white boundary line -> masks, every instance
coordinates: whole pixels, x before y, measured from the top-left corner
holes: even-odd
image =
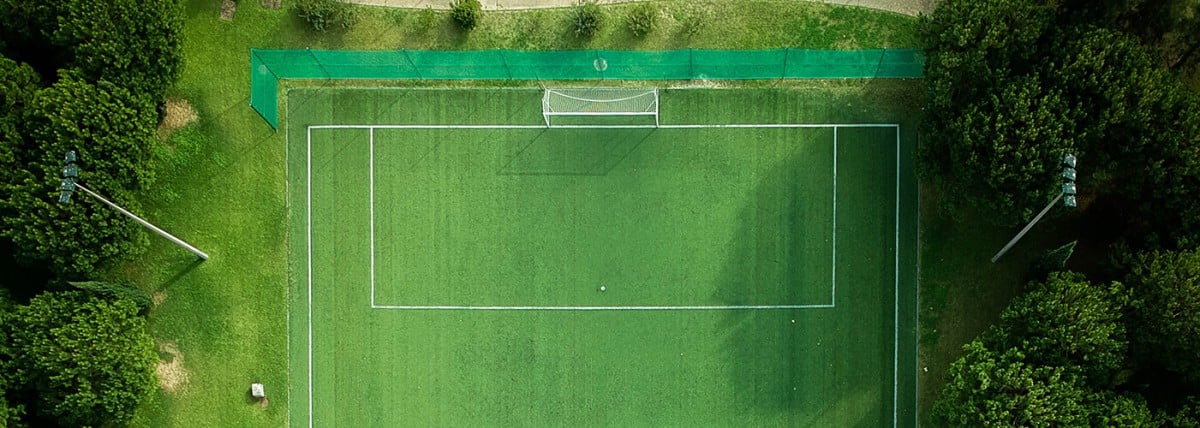
[[[899,346],[899,312],[900,308],[899,301],[900,296],[899,287],[899,269],[900,235],[899,229],[900,221],[899,217],[900,195],[900,130],[897,124],[896,131],[896,139],[895,196],[895,205],[894,228],[895,232],[894,263],[894,320],[893,391],[893,427],[897,427],[898,413],[898,376],[899,368],[898,364]],[[914,396],[914,400],[918,398]]]
[[[313,427],[313,393],[312,260],[312,207],[311,200],[312,178],[311,157],[312,129],[369,129],[371,133],[371,153],[372,261],[372,284],[374,275],[373,268],[373,145],[374,129],[545,129],[540,125],[312,125],[307,127],[306,158],[306,228],[307,278],[308,398],[308,426]],[[897,426],[898,409],[899,285],[899,263],[900,147],[900,124],[741,124],[700,125],[625,126],[559,126],[559,128],[596,129],[664,128],[670,129],[729,128],[833,128],[835,135],[834,142],[835,182],[836,178],[836,130],[841,127],[881,128],[888,127],[894,128],[896,133],[896,193],[895,197],[894,298],[893,415],[893,427]],[[585,307],[548,307],[530,306],[526,307],[446,306],[375,306],[372,295],[372,307],[390,309],[463,310],[662,310],[701,309],[709,310],[834,308],[833,302],[829,305],[730,306],[647,306],[607,307],[603,306]]]
[[[831,305],[836,305],[836,240],[837,218],[837,170],[838,134],[838,127],[833,127],[833,157],[832,185],[833,189],[832,194],[832,214],[831,259],[832,268],[831,269]]]
[[[308,348],[307,356],[308,372],[307,376],[308,398],[308,414],[309,428],[313,427],[313,333],[312,310],[313,297],[312,292],[313,277],[312,260],[312,215],[311,192],[312,187],[311,148],[311,128],[306,130],[307,135],[306,148],[306,240],[307,264],[306,268],[307,276],[307,342]]]
[[[370,302],[373,308],[375,305],[375,241],[375,221],[374,198],[374,163],[373,159],[374,147],[374,139],[375,133],[373,127],[369,133],[369,189],[370,193],[369,197],[370,227],[370,273],[371,289]]]

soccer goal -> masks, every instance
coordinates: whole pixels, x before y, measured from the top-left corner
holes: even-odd
[[[653,117],[655,127],[659,126],[659,96],[657,88],[574,88],[546,89],[543,98],[543,115],[547,127],[554,126],[552,118],[556,116],[640,116]]]

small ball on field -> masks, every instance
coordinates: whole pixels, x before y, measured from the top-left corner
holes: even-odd
[[[606,287],[605,286],[601,286],[599,290],[603,292],[606,291]]]

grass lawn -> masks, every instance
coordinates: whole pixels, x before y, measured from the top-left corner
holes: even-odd
[[[623,6],[605,8],[613,14],[610,25],[591,42],[578,41],[567,32],[565,10],[487,13],[480,28],[466,36],[448,24],[443,13],[362,8],[362,21],[348,32],[313,34],[290,11],[262,9],[256,2],[242,2],[232,23],[218,20],[219,2],[191,0],[186,3],[185,72],[172,94],[193,102],[201,121],[177,135],[164,150],[160,186],[145,196],[145,216],[211,254],[213,259],[198,266],[186,252],[155,239],[147,256],[122,267],[113,275],[132,278],[163,300],[150,319],[155,337],[178,364],[166,366],[165,378],[175,382],[171,391],[154,394],[139,410],[134,426],[282,426],[288,423],[289,368],[287,355],[288,207],[283,133],[274,132],[249,107],[248,49],[253,48],[335,48],[358,49],[417,48],[475,49],[480,48],[556,49],[587,47],[654,49],[689,47],[718,48],[847,48],[916,47],[915,19],[887,13],[798,2],[663,2],[665,26],[644,40],[635,39],[619,24]],[[849,88],[889,108],[904,106],[906,112],[916,111],[910,101],[917,85],[873,83]],[[691,38],[681,34],[676,17],[700,5],[708,11],[707,25]],[[246,390],[252,381],[265,382],[271,402],[265,410],[249,403]]]

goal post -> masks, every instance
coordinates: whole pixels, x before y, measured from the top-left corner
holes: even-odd
[[[659,94],[657,88],[610,88],[593,87],[589,88],[546,88],[543,97],[543,116],[547,127],[553,127],[553,116],[638,116],[653,117],[655,127],[659,126]]]

